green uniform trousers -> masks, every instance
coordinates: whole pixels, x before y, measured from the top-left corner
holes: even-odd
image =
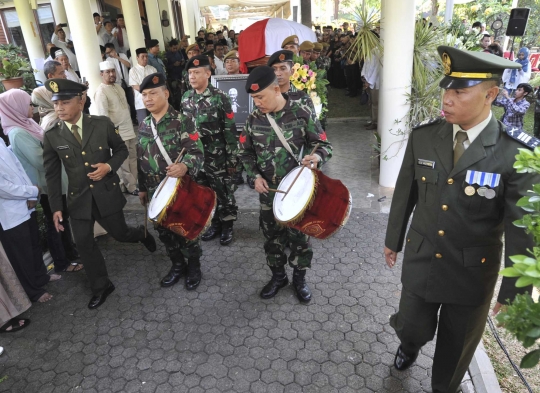
[[[165,248],[167,254],[175,264],[184,260],[186,261],[190,258],[194,257],[199,258],[202,256],[202,250],[200,244],[200,240],[198,239],[190,241],[171,231],[161,226],[156,226],[155,228],[158,233],[160,241],[164,244]]]
[[[212,223],[218,223],[226,221],[236,221],[238,209],[234,195],[235,187],[232,181],[232,177],[228,174],[226,166],[218,167],[205,161],[203,169],[197,176],[197,183],[211,188],[216,193],[217,201],[216,211],[212,220]]]
[[[432,370],[432,387],[433,393],[455,393],[459,387],[483,334],[490,306],[489,302],[479,306],[467,306],[452,304],[431,303],[427,302],[421,297],[403,288],[398,312],[390,317],[390,325],[394,328],[401,343],[402,348],[406,354],[413,354],[420,350],[428,341],[432,340],[438,327],[437,339]]]
[[[285,248],[290,245],[291,251],[288,261],[291,267],[301,269],[299,270],[310,268],[313,255],[309,236],[295,229],[289,228],[280,224],[275,220],[273,212],[273,202],[275,195],[274,191],[267,194],[260,194],[260,203],[261,207],[260,214],[260,227],[265,238],[264,248],[268,265],[271,267],[280,267],[286,265],[287,261],[287,257],[285,253]],[[277,188],[278,185],[274,184],[268,183],[270,188]]]

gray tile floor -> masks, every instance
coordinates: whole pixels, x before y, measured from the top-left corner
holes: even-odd
[[[314,298],[308,306],[299,304],[290,287],[284,288],[275,299],[261,300],[257,293],[269,278],[262,247],[263,237],[258,229],[257,196],[245,185],[238,192],[240,211],[233,244],[221,248],[217,240],[205,243],[202,265],[203,282],[195,292],[187,292],[180,283],[169,289],[161,289],[158,282],[170,266],[162,246],[153,254],[149,254],[142,245],[121,244],[107,237],[98,241],[107,261],[110,276],[117,289],[96,312],[86,309],[90,291],[84,274],[65,274],[61,281],[48,284],[54,300],[45,304],[35,304],[26,314],[33,324],[19,333],[0,335],[0,344],[7,350],[0,358],[0,377],[8,376],[0,385],[0,392],[358,392],[430,392],[430,370],[433,346],[427,344],[414,367],[401,374],[391,367],[398,344],[387,318],[396,311],[400,292],[400,268],[387,269],[381,256],[387,216],[379,212],[376,182],[372,182],[372,135],[353,122],[329,124],[328,136],[335,146],[334,158],[324,170],[331,176],[342,179],[353,195],[354,209],[346,227],[334,237],[325,241],[313,240],[314,254],[313,267],[307,276]],[[133,226],[144,220],[133,196],[125,215]],[[371,191],[376,197],[366,198]]]

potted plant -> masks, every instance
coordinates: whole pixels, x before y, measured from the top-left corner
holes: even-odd
[[[6,90],[14,88],[21,88],[24,84],[24,76],[32,73],[32,69],[30,63],[20,48],[9,44],[7,45],[0,45],[0,59],[2,59],[0,63],[0,78]]]

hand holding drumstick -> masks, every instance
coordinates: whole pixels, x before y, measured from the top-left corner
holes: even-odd
[[[282,200],[286,197],[289,192],[294,185],[304,168],[308,167],[313,170],[315,163],[319,163],[319,157],[313,153],[317,150],[319,146],[318,142],[309,155],[307,155],[303,158],[301,162],[303,166],[285,193],[285,194],[282,198]]]

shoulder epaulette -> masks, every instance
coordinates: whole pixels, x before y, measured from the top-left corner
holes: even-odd
[[[422,128],[427,126],[441,123],[444,119],[441,117],[439,118],[433,118],[427,119],[419,123],[418,123],[412,127],[413,130],[416,129]]]
[[[534,149],[536,146],[540,145],[540,139],[533,136],[520,129],[514,127],[512,128],[506,127],[506,133],[511,137],[522,144]]]

